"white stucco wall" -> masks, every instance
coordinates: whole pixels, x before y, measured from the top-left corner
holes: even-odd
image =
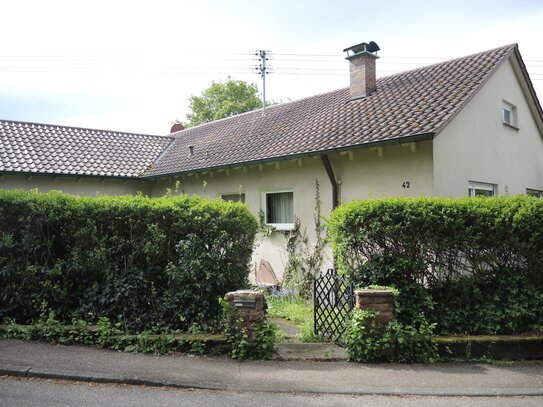
[[[220,198],[221,194],[237,194],[241,190],[245,195],[245,202],[259,222],[259,211],[264,209],[263,204],[264,192],[294,191],[294,213],[300,220],[303,229],[307,229],[308,235],[314,236],[315,178],[319,181],[323,213],[329,213],[331,209],[331,187],[320,159],[304,158],[301,162],[301,168],[298,160],[294,161],[281,161],[277,163],[256,165],[221,171],[214,171],[210,174],[193,175],[176,178],[171,178],[153,183],[151,190],[152,196],[162,196],[168,188],[174,190],[176,181],[180,181],[182,193],[193,195],[198,195],[214,199]],[[286,246],[286,238],[282,232],[274,232],[269,236],[258,236],[256,241],[252,267],[257,267],[261,257],[269,261],[278,278],[282,278],[284,268],[287,261]]]
[[[175,190],[176,181],[181,182],[181,191],[189,195],[194,194],[218,199],[221,194],[237,194],[241,189],[245,194],[245,202],[258,220],[260,211],[264,209],[263,196],[267,192],[294,191],[294,213],[300,220],[302,230],[306,230],[311,248],[315,238],[315,179],[319,182],[322,215],[329,216],[332,206],[332,187],[320,158],[307,157],[297,160],[285,160],[275,163],[248,166],[224,171],[180,177],[170,177],[151,184],[151,196],[162,196],[168,189]],[[340,202],[347,202],[353,199],[379,198],[389,196],[409,196],[432,195],[433,191],[432,148],[431,140],[410,145],[390,145],[381,150],[359,149],[346,154],[332,153],[328,155],[337,180],[341,181],[340,188]],[[258,236],[252,262],[254,267],[258,265],[261,257],[269,261],[278,278],[282,278],[288,258],[286,251],[286,238],[282,232],[274,232],[268,237]],[[328,247],[325,253],[326,259],[323,269],[332,266],[332,254]]]
[[[17,189],[28,190],[37,189],[41,192],[46,192],[55,190],[74,195],[96,196],[98,193],[104,195],[133,195],[140,191],[144,194],[149,194],[149,186],[147,181],[133,180],[124,181],[115,179],[84,178],[68,177],[36,176],[2,175],[0,178],[0,189]]]
[[[435,193],[439,196],[467,196],[469,181],[497,184],[497,194],[524,194],[527,188],[543,190],[543,140],[539,132],[512,66],[511,62],[507,61],[442,132],[434,139],[434,171]],[[502,123],[502,104],[504,99],[517,107],[518,123],[518,130]]]
[[[414,196],[433,196],[432,142],[428,140],[415,143],[390,145],[380,149],[370,149],[366,148],[353,151],[352,161],[348,155],[342,156],[338,154],[333,155],[331,161],[337,179],[341,181],[340,192],[340,202],[348,202],[354,199],[372,199],[387,197]]]

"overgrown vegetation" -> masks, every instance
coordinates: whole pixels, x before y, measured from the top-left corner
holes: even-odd
[[[227,301],[220,299],[220,303],[223,309],[223,319],[224,331],[227,341],[230,346],[230,356],[235,359],[270,359],[275,351],[275,343],[279,329],[265,317],[263,320],[251,322],[247,323],[235,308],[232,313],[228,309]]]
[[[166,331],[158,334],[145,331],[135,334],[129,334],[123,331],[119,322],[113,323],[106,317],[99,318],[95,326],[84,320],[75,320],[69,325],[65,325],[55,318],[55,313],[51,310],[44,313],[30,325],[20,325],[11,320],[5,325],[1,336],[8,338],[14,338],[26,340],[41,340],[56,344],[80,344],[91,345],[128,352],[152,353],[158,355],[180,352],[195,354],[211,354],[226,353],[227,347],[223,339],[215,335],[189,335],[174,331]]]
[[[289,320],[300,329],[299,338],[302,342],[321,342],[320,338],[315,336],[314,332],[313,309],[313,304],[311,300],[300,297],[295,290],[284,289],[274,291],[266,297],[268,306],[268,316],[271,318],[283,318]]]
[[[439,359],[437,343],[432,338],[436,324],[429,324],[424,321],[419,322],[418,326],[406,325],[394,320],[384,326],[375,321],[378,311],[371,310],[367,311],[355,309],[352,314],[352,318],[345,334],[345,341],[349,360],[357,362],[367,362],[384,361],[410,363],[432,363]]]
[[[219,329],[221,310],[216,300],[227,292],[242,288],[247,285],[248,267],[257,224],[245,205],[184,196],[179,197],[151,198],[136,196],[87,198],[70,196],[56,192],[46,193],[0,190],[0,321],[9,319],[22,324],[30,324],[41,317],[43,310],[52,310],[54,319],[65,325],[79,319],[96,324],[100,318],[105,318],[124,332],[137,333],[147,330],[162,332],[168,329],[186,330],[195,325],[206,332]]]
[[[253,331],[253,337],[251,342],[248,330],[244,328],[238,328],[235,320],[229,322],[225,329],[225,333],[230,349],[230,356],[235,359],[262,359],[269,360],[275,351],[275,342],[278,330],[276,326],[272,324],[269,320],[265,320],[252,323],[251,328]]]
[[[419,328],[426,320],[429,327],[437,323],[434,330],[438,334],[505,334],[541,331],[543,327],[543,201],[532,197],[516,196],[514,197],[450,199],[434,198],[400,198],[351,202],[336,209],[328,222],[332,242],[339,270],[359,287],[373,284],[393,286],[400,290],[395,312],[399,324]]]
[[[302,230],[302,226],[299,218],[295,217],[294,227],[285,234],[287,241],[286,249],[287,253],[287,265],[285,269],[284,280],[284,286],[291,288],[296,289],[303,298],[311,298],[313,279],[320,273],[324,257],[324,248],[326,244],[325,235],[325,227],[322,221],[320,190],[318,179],[315,180],[314,232],[314,244],[310,244],[306,228]]]

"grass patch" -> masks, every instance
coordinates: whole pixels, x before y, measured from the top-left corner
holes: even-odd
[[[297,295],[268,295],[266,299],[268,307],[268,318],[283,318],[290,321],[300,330],[299,339],[303,342],[322,342],[321,338],[314,335],[313,304],[311,300],[304,299]]]
[[[273,318],[275,317],[287,319],[295,324],[295,325],[300,326],[306,323],[309,317],[312,317],[313,311],[313,305],[311,301],[305,300],[297,296],[292,295],[281,297],[271,295],[266,298],[268,306],[268,316]]]

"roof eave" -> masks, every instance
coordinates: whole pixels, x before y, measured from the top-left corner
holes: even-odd
[[[12,171],[0,170],[0,176],[14,176],[37,177],[70,178],[87,178],[104,179],[127,180],[143,180],[143,178],[137,175],[133,176],[120,176],[110,175],[88,174],[62,173],[43,172],[21,171]]]
[[[198,173],[228,169],[244,166],[263,164],[271,162],[289,160],[293,160],[306,157],[313,157],[331,153],[339,153],[361,148],[367,148],[409,143],[428,140],[432,140],[435,136],[435,132],[430,132],[382,140],[339,147],[286,155],[270,157],[260,159],[236,162],[232,163],[214,166],[193,168],[187,170],[148,175],[142,174],[140,179],[148,180],[178,176],[193,173]]]
[[[447,127],[456,117],[471,101],[475,96],[493,76],[503,65],[510,57],[514,53],[518,53],[518,46],[516,43],[510,45],[511,48],[507,54],[503,56],[501,61],[493,67],[493,69],[479,85],[476,90],[472,92],[472,94],[467,97],[459,107],[455,109],[454,113],[449,117],[441,123],[440,127],[436,129],[435,134],[437,135]]]
[[[514,52],[516,64],[513,62],[513,69],[517,75],[518,75],[525,80],[521,82],[521,87],[528,100],[528,104],[532,113],[536,120],[536,124],[543,138],[543,110],[533,85],[517,45]]]

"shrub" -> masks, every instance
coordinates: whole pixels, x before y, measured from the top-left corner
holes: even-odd
[[[379,311],[355,309],[345,335],[345,342],[349,359],[356,362],[367,362],[384,361],[408,363],[432,363],[439,359],[437,345],[432,336],[436,324],[428,324],[424,321],[419,322],[418,326],[405,325],[395,320],[384,326],[376,322],[375,318]]]
[[[70,196],[56,192],[44,193],[0,190],[0,320],[10,318],[19,323],[28,323],[38,318],[43,309],[52,309],[57,320],[67,323],[73,319],[96,320],[100,315],[115,324],[120,322],[124,330],[140,332],[150,326],[185,330],[194,323],[211,329],[221,317],[216,298],[246,285],[249,263],[257,222],[244,205],[185,196],[157,198],[137,196],[87,198]]]
[[[437,332],[442,333],[494,334],[521,333],[535,329],[543,323],[543,201],[532,197],[516,196],[514,197],[446,199],[440,198],[400,198],[354,202],[341,206],[334,211],[328,223],[332,243],[340,272],[346,274],[356,285],[363,286],[374,284],[395,286],[401,293],[397,300],[396,316],[401,324],[417,326],[421,313],[431,324],[437,323]]]
[[[377,311],[369,310],[363,310],[354,309],[351,320],[345,332],[345,347],[349,356],[349,360],[357,362],[367,362],[383,360],[386,356],[386,352],[388,349],[388,344],[383,336],[383,332],[375,320],[375,316],[379,313]]]

